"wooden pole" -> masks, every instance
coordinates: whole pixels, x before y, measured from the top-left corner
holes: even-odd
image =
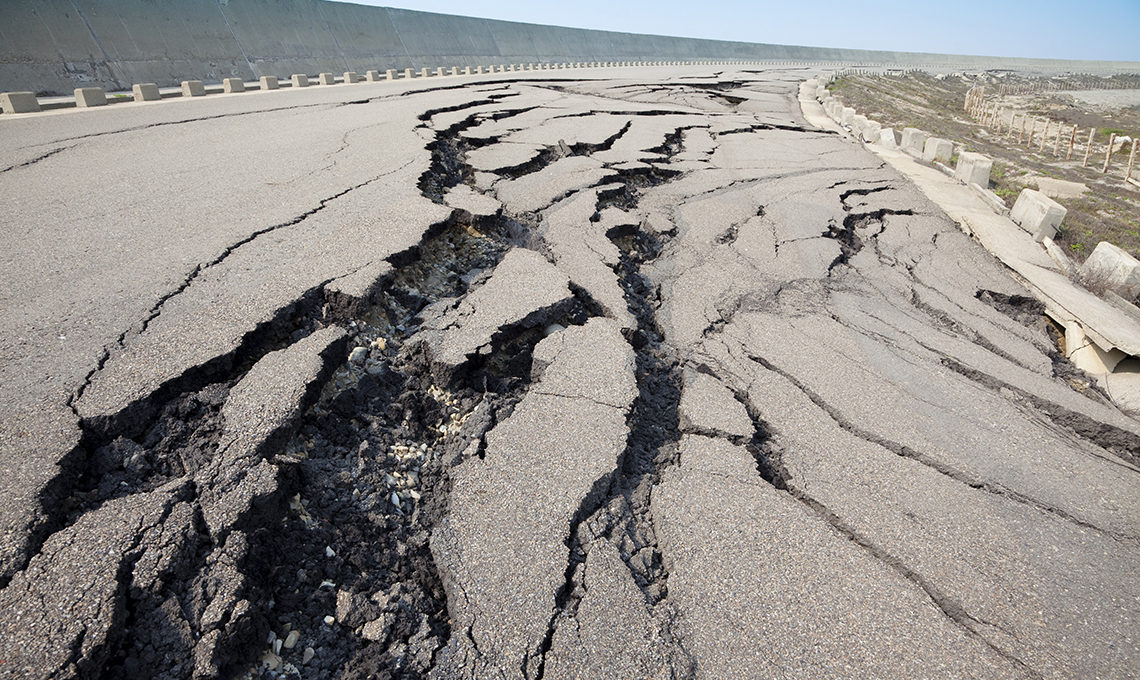
[[[1024,136],[1026,124],[1027,114],[1023,114],[1022,117],[1020,129],[1017,142],[1020,145],[1022,142]]]
[[[1058,157],[1059,155],[1060,144],[1061,136],[1061,123],[1059,122],[1058,124],[1053,151],[1054,157]]]
[[[1043,152],[1045,147],[1046,142],[1051,121],[1046,118],[1044,129],[1040,139],[1039,151]]]
[[[1083,162],[1082,167],[1087,167],[1091,150],[1092,143],[1095,135],[1096,127],[1090,129],[1090,131]]]
[[[1131,179],[1137,153],[1138,142],[1140,142],[1140,139],[1133,139],[1127,170],[1125,177],[1126,181],[1130,181]]]
[[[1035,134],[1035,130],[1037,121],[1038,120],[1034,119],[1030,129],[1030,133],[1027,142],[1027,147],[1031,148],[1033,144]]]
[[[1112,148],[1116,137],[1116,133],[1112,133],[1109,138],[1104,165],[1102,169],[1102,174],[1107,173],[1110,163],[1112,152]]]
[[[1074,146],[1077,128],[1074,124],[1070,138],[1068,151],[1066,158],[1067,161],[1071,159],[1072,154]]]

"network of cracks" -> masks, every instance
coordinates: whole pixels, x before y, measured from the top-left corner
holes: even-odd
[[[653,628],[653,677],[695,678],[702,673],[670,595],[671,559],[655,514],[654,491],[680,464],[686,438],[717,439],[748,453],[758,484],[765,484],[922,593],[951,625],[1029,678],[1040,674],[1017,645],[984,635],[982,622],[949,592],[812,493],[785,459],[788,443],[740,377],[676,332],[682,312],[670,300],[680,253],[699,226],[679,211],[659,210],[670,186],[706,173],[723,137],[773,134],[774,143],[830,137],[747,109],[749,83],[738,76],[686,85],[624,86],[589,94],[602,110],[576,114],[586,126],[595,115],[622,121],[592,141],[545,140],[528,160],[491,170],[473,168],[469,154],[511,142],[510,133],[467,134],[486,129],[516,130],[568,116],[549,104],[521,104],[520,86],[490,83],[464,103],[426,111],[419,117],[432,165],[418,180],[423,198],[443,205],[457,188],[499,205],[493,210],[454,209],[413,248],[393,256],[366,296],[346,297],[315,288],[247,335],[234,351],[179,378],[119,415],[84,422],[84,438],[51,494],[62,499],[35,541],[36,547],[131,498],[154,499],[155,508],[121,553],[103,640],[93,647],[80,638],[59,674],[103,678],[359,678],[484,677],[510,653],[480,648],[472,617],[454,612],[463,575],[441,573],[434,535],[449,515],[457,468],[496,454],[488,439],[539,393],[550,358],[536,348],[555,337],[610,321],[631,355],[632,398],[617,406],[626,424],[612,468],[589,480],[555,539],[564,557],[540,630],[495,677],[566,677],[548,661],[575,622],[588,592],[585,578],[595,550],[617,554]],[[698,329],[701,341],[712,342],[740,315],[789,311],[790,299],[850,290],[869,259],[912,278],[908,314],[1011,362],[1008,350],[953,320],[898,253],[878,243],[886,230],[930,209],[898,202],[896,181],[889,178],[819,187],[839,212],[801,238],[776,239],[774,251],[822,241],[817,285],[798,280],[737,296]],[[526,250],[558,270],[567,259],[550,225],[553,211],[585,199],[582,228],[603,236],[608,250],[596,258],[620,305],[582,278],[568,275],[565,294],[500,317],[477,307],[495,302],[478,296],[511,254]],[[762,347],[748,347],[742,362],[789,383],[847,433],[967,486],[1131,544],[1136,538],[986,479],[862,427]],[[226,402],[244,390],[261,365],[304,344],[320,359],[299,388],[296,407],[238,461]],[[924,348],[942,354],[941,366],[991,394],[1014,395],[1023,411],[1036,411],[1063,435],[1135,463],[1140,437],[978,369],[940,348]],[[1098,391],[1049,347],[1039,307],[1010,291],[975,289],[977,302],[1007,318],[1054,366],[1054,376],[1099,403]],[[731,433],[682,415],[682,394],[699,375],[719,381],[748,422]],[[600,158],[587,174],[550,176],[565,183],[546,204],[515,211],[501,189],[576,160]],[[784,218],[754,200],[705,241],[709,253],[743,252],[752,233]],[[440,347],[484,317],[494,320],[459,361],[444,360]],[[686,190],[686,200],[712,198],[767,181],[736,176]],[[654,126],[655,141],[621,147],[643,120],[670,121]],[[561,96],[576,93],[573,81],[525,86]],[[237,507],[217,509],[216,497],[248,486]],[[793,309],[792,316],[825,305],[816,299]]]

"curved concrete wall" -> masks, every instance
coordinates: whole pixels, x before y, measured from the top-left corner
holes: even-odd
[[[976,57],[817,48],[679,38],[553,27],[312,0],[0,0],[0,91],[29,90],[43,94],[66,93],[80,86],[99,86],[109,90],[124,90],[141,81],[173,86],[185,78],[218,81],[228,76],[252,80],[263,75],[353,71],[551,61],[720,59],[816,61],[850,65],[902,65],[952,69],[1014,68],[1045,73],[1072,71],[1094,73],[1140,72],[1140,64],[1129,62],[1076,62]]]

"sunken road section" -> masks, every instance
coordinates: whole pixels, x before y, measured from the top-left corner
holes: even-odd
[[[807,126],[794,99],[803,72],[689,70],[643,78],[617,69],[602,79],[496,79],[438,88],[386,90],[372,96],[308,91],[188,108],[20,119],[4,139],[0,202],[13,265],[3,281],[2,458],[0,676],[16,678],[604,678],[874,677],[1123,678],[1140,675],[1137,647],[1140,426],[1075,378],[1019,284],[918,192],[855,142]],[[90,201],[61,208],[44,188],[67,184]]]

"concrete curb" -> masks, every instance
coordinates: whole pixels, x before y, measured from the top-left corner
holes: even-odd
[[[131,94],[114,92],[108,93],[101,88],[79,88],[72,98],[52,97],[42,101],[32,92],[0,92],[0,113],[9,114],[34,113],[50,109],[81,108],[111,104],[204,96],[222,93],[229,94],[344,84],[372,83],[424,78],[443,78],[554,70],[724,65],[752,66],[763,65],[777,65],[778,62],[698,60],[685,61],[561,62],[467,66],[407,68],[400,74],[396,69],[368,70],[365,77],[350,71],[338,76],[330,72],[323,72],[311,77],[307,74],[293,74],[288,78],[273,76],[261,76],[258,81],[247,82],[237,78],[226,78],[217,84],[194,80],[183,81],[180,88],[158,88],[152,82],[133,85]]]

